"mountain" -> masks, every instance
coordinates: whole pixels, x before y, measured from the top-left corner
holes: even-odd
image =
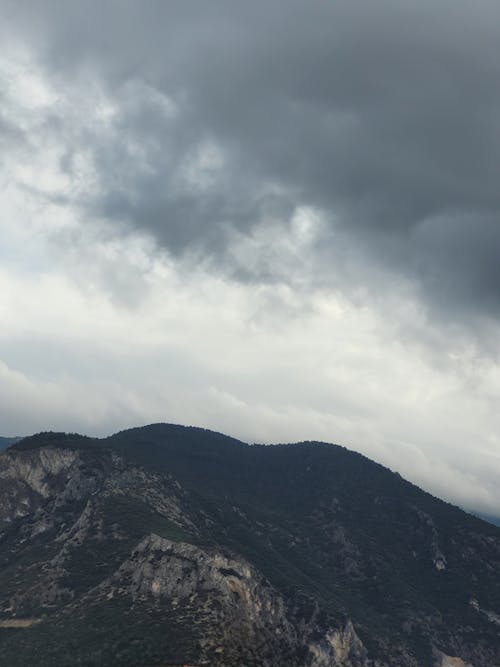
[[[0,455],[0,664],[14,667],[87,665],[145,667],[182,665],[220,667],[488,667],[500,666],[500,529],[422,491],[384,467],[340,446],[313,442],[274,446],[248,445],[227,436],[197,428],[160,424],[124,431],[103,440],[72,434],[44,433],[21,440]]]
[[[21,439],[20,437],[1,437],[0,435],[0,451],[7,448],[8,447]]]

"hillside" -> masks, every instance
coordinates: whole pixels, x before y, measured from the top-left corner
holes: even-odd
[[[173,425],[159,424],[125,431],[101,440],[75,435],[47,433],[23,439],[0,456],[0,665],[123,665],[151,667],[177,664],[260,667],[405,667],[456,666],[491,667],[500,663],[500,529],[435,498],[380,465],[340,446],[311,442],[274,446],[251,446],[218,433]]]

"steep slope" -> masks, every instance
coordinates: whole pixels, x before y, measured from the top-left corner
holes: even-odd
[[[480,667],[500,666],[500,530],[435,498],[365,457],[334,445],[307,443],[269,447],[249,446],[223,435],[198,429],[162,424],[122,432],[102,441],[66,434],[40,434],[15,444],[0,457],[0,665],[167,665],[171,664],[271,666],[421,667],[454,665]]]

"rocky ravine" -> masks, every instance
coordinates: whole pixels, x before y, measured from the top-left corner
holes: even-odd
[[[251,517],[249,506],[237,504],[237,498],[226,493],[224,509],[213,495],[205,497],[198,485],[184,484],[168,472],[140,465],[107,444],[73,438],[67,442],[58,438],[0,454],[0,665],[127,665],[151,667],[176,664],[263,667],[490,667],[499,663],[498,629],[490,618],[472,605],[467,606],[481,633],[465,624],[450,632],[434,608],[405,611],[408,630],[372,635],[357,581],[366,584],[366,564],[373,557],[363,553],[361,543],[323,508],[308,518],[309,523],[319,522],[328,542],[311,543],[311,535],[286,527],[286,540],[295,546],[293,552],[317,553],[322,568],[327,547],[336,552],[337,568],[345,579],[338,581],[338,600],[329,583],[310,578],[306,561],[296,575],[299,585],[291,585],[279,575],[289,568],[293,583],[298,561],[285,561],[280,545],[285,527],[278,515],[273,525],[267,512]],[[421,508],[416,508],[417,526],[426,526],[434,571],[438,572],[437,555],[449,567],[434,519]],[[265,552],[253,549],[252,534],[268,546]],[[384,610],[382,623],[394,625]],[[500,553],[498,537],[493,549]],[[470,544],[470,559],[476,547]],[[328,595],[336,604],[325,602]]]

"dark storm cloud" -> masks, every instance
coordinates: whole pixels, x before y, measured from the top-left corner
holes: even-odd
[[[21,30],[40,48],[48,72],[62,83],[96,75],[119,106],[113,134],[107,138],[87,136],[101,183],[100,193],[86,193],[84,205],[92,212],[151,233],[174,254],[195,248],[223,260],[232,230],[248,233],[269,217],[286,223],[297,205],[317,206],[365,258],[418,281],[432,303],[449,308],[479,307],[482,312],[497,315],[500,290],[500,189],[497,182],[500,147],[500,6],[486,0],[472,3],[459,0],[431,2],[291,0],[164,2],[37,2],[20,10],[9,4],[10,30]],[[207,141],[220,149],[221,163],[207,172],[208,183],[198,187],[184,177],[187,163]],[[176,112],[169,115],[147,91],[156,91],[171,100]],[[129,145],[142,147],[139,158]]]

